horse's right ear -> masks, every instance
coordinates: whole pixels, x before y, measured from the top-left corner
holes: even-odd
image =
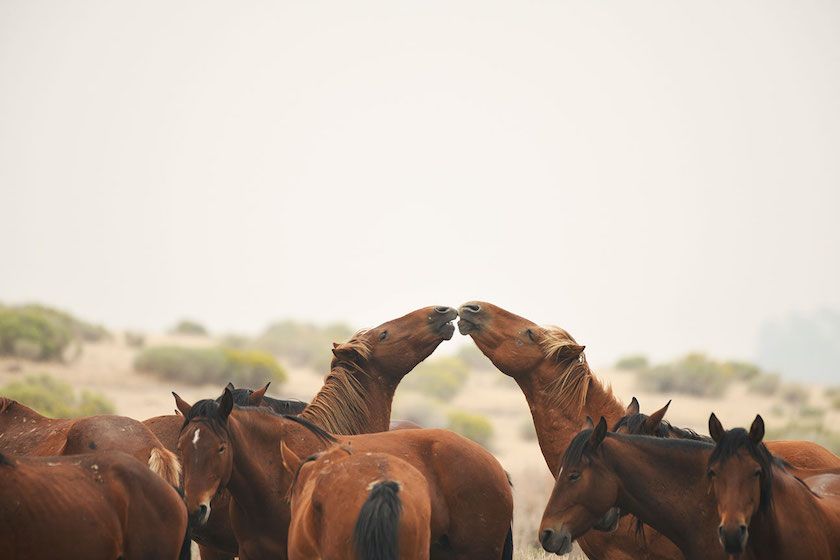
[[[638,414],[640,412],[640,408],[639,403],[635,396],[633,396],[631,402],[626,408],[625,412],[625,416],[629,416],[634,414]]]
[[[332,350],[333,354],[338,360],[353,363],[360,362],[361,356],[355,348],[348,348],[343,344],[334,346]]]
[[[254,391],[249,395],[248,400],[249,405],[257,407],[261,405],[264,396],[266,391],[270,384],[269,381],[263,388]]]
[[[765,431],[764,421],[760,415],[757,415],[752,424],[749,431],[749,436],[754,443],[758,444],[762,441]]]
[[[235,388],[232,382],[229,382],[226,387],[227,388],[231,391],[234,391],[235,389]]]
[[[233,407],[233,396],[231,391],[226,387],[219,403],[219,413],[222,419],[222,421],[226,422],[231,411]]]
[[[605,437],[607,430],[607,424],[605,418],[602,416],[598,424],[594,429],[592,433],[588,442],[589,449],[594,449],[599,446]]]
[[[717,442],[725,435],[725,431],[721,423],[718,419],[714,413],[711,413],[709,420],[709,431],[710,435],[715,442]]]
[[[176,392],[171,392],[175,399],[177,409],[187,418],[191,409],[191,405],[184,401]]]
[[[298,471],[302,462],[297,455],[286,445],[284,441],[281,441],[280,449],[283,466],[291,475],[295,475]]]
[[[644,427],[645,433],[653,434],[660,425],[667,411],[670,404],[671,400],[669,400],[664,407],[650,415],[644,422]]]

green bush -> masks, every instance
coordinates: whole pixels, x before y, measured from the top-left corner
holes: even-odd
[[[822,408],[813,406],[805,405],[799,409],[799,417],[806,418],[821,419],[826,415],[826,410]]]
[[[649,361],[646,356],[639,354],[634,355],[625,356],[618,359],[615,365],[615,369],[636,371],[649,367]]]
[[[722,366],[723,370],[734,379],[744,381],[750,381],[762,375],[761,369],[757,366],[748,362],[738,361],[727,361]]]
[[[124,338],[126,345],[132,348],[141,348],[145,346],[146,338],[144,334],[139,332],[131,331],[126,331],[124,334]]]
[[[780,395],[781,399],[787,404],[795,406],[803,406],[809,401],[810,394],[807,388],[801,385],[794,383],[783,385]]]
[[[748,390],[759,395],[770,396],[776,393],[781,385],[779,375],[775,374],[759,374],[748,381]]]
[[[354,333],[347,325],[336,323],[323,327],[310,323],[287,320],[270,325],[263,333],[250,342],[249,346],[278,356],[291,366],[304,366],[319,372],[328,372],[333,355],[331,351],[333,342],[343,342],[349,339]]]
[[[447,429],[455,432],[487,448],[491,445],[494,434],[494,430],[490,421],[485,417],[481,415],[462,411],[451,411],[448,415]]]
[[[261,386],[270,381],[278,384],[286,381],[287,375],[271,355],[260,351],[223,348],[192,348],[168,346],[145,348],[135,359],[134,366],[137,371],[153,374],[162,379],[178,381],[191,384],[225,384],[232,381],[236,386],[253,387]]]
[[[654,392],[669,393],[683,393],[697,396],[712,397],[721,397],[732,379],[732,373],[718,363],[707,358],[704,354],[694,353],[686,356],[677,361],[640,370],[637,375],[637,381],[641,389]]]
[[[0,354],[36,360],[60,360],[72,341],[96,341],[111,335],[103,328],[80,320],[69,314],[41,305],[30,304],[16,307],[0,307]]]
[[[462,389],[468,378],[470,370],[466,363],[456,357],[443,357],[427,362],[421,363],[410,373],[404,379],[401,386],[408,390],[415,391],[427,396],[444,401],[450,401]]]
[[[181,334],[190,335],[205,336],[209,333],[204,326],[197,322],[187,319],[183,319],[177,323],[175,327],[170,331],[174,334]]]
[[[83,391],[80,398],[76,398],[73,389],[69,384],[56,380],[47,374],[26,376],[22,381],[15,381],[0,389],[0,394],[18,401],[47,416],[65,418],[96,415],[101,414],[113,414],[115,410],[113,403],[100,393]]]

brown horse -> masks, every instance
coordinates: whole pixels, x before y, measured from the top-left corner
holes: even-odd
[[[127,417],[112,415],[102,415],[80,418],[56,419],[45,417],[28,407],[12,399],[0,397],[0,450],[10,454],[32,456],[53,456],[91,453],[97,450],[111,450],[122,451],[142,462],[172,485],[179,485],[181,465],[174,453],[164,447],[154,434],[140,422]]]
[[[726,431],[713,413],[709,420],[709,431],[717,445],[708,460],[708,476],[712,494],[716,497],[719,520],[718,532],[720,543],[727,554],[738,555],[747,552],[763,560],[798,558],[840,559],[840,475],[822,475],[818,478],[821,490],[832,492],[818,495],[806,484],[811,478],[804,481],[788,472],[783,461],[773,456],[763,443],[764,423],[760,415],[756,416],[748,432],[740,427]]]
[[[294,478],[290,493],[292,519],[289,530],[288,553],[290,560],[339,560],[351,556],[360,560],[428,560],[430,545],[430,525],[431,509],[428,484],[422,474],[408,463],[394,456],[382,453],[353,453],[350,447],[337,447],[302,461],[281,442],[284,466]],[[348,553],[348,543],[352,543],[356,555]]]
[[[429,306],[412,312],[371,329],[359,331],[346,343],[334,344],[331,371],[325,380],[324,385],[311,403],[298,410],[299,402],[292,402],[295,410],[286,410],[291,401],[278,401],[262,396],[262,405],[267,405],[280,414],[299,414],[314,424],[337,434],[350,435],[388,430],[392,400],[397,386],[402,378],[435,350],[440,343],[451,338],[455,329],[451,323],[457,316],[457,310],[444,306]],[[214,500],[213,512],[206,524],[194,530],[193,537],[199,543],[203,560],[233,558],[238,550],[226,513],[228,500],[225,492]],[[177,415],[169,415],[150,419],[144,422],[152,429],[170,450],[177,451],[177,440],[184,418]],[[257,402],[243,402],[244,394],[235,395],[237,404],[253,405]]]
[[[458,327],[461,333],[472,337],[479,349],[505,374],[513,378],[522,390],[531,411],[541,449],[549,469],[555,478],[559,470],[561,457],[587,416],[594,418],[605,417],[609,425],[615,425],[625,414],[625,409],[612,393],[591,372],[581,345],[565,330],[552,326],[541,326],[489,303],[474,301],[460,306]],[[672,544],[653,531],[648,534],[646,543],[636,538],[631,519],[623,518],[615,533],[591,533],[579,541],[589,559],[629,560],[640,557],[655,559],[678,559],[680,554]],[[810,442],[772,442],[774,452],[799,467],[816,469],[840,466],[840,459],[825,449]]]
[[[282,417],[260,408],[233,409],[232,397],[227,390],[220,403],[205,400],[191,406],[176,396],[176,403],[186,419],[178,445],[184,458],[185,498],[193,522],[200,523],[208,516],[212,497],[226,487],[232,496],[230,511],[232,525],[239,545],[239,554],[244,560],[272,557],[285,558],[290,511],[283,497],[293,481],[282,465],[281,440],[298,456],[309,456],[323,449],[333,437],[298,417]],[[387,453],[401,458],[419,470],[428,483],[431,503],[431,557],[438,559],[465,559],[512,558],[511,520],[512,516],[512,493],[505,473],[494,457],[479,445],[450,431],[421,429],[341,437],[339,444],[351,446],[356,453]]]
[[[90,559],[159,560],[190,559],[190,549],[186,509],[176,490],[133,458],[118,451],[100,451],[94,453],[69,457],[12,457],[0,455],[0,531],[1,555],[5,560]]]
[[[539,529],[539,538],[546,550],[560,554],[570,552],[573,541],[584,535],[591,529],[610,530],[618,525],[617,512],[632,514],[670,539],[678,548],[680,556],[690,560],[727,558],[716,541],[717,527],[714,498],[710,496],[704,478],[706,461],[714,448],[712,444],[698,441],[607,433],[607,423],[602,417],[595,429],[584,430],[575,436],[562,458],[558,476]],[[637,538],[643,543],[645,537],[641,533]]]

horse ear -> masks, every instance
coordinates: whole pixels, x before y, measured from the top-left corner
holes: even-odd
[[[186,417],[188,416],[191,409],[191,405],[184,401],[177,393],[173,392],[172,393],[175,399],[177,409]]]
[[[264,395],[270,384],[270,381],[262,388],[254,391],[249,395],[248,400],[249,405],[257,407],[261,405]]]
[[[590,437],[588,444],[591,450],[600,445],[604,438],[607,432],[607,424],[605,418],[602,416],[598,424],[594,429]]]
[[[356,363],[361,357],[357,350],[352,348],[348,348],[344,345],[336,345],[332,350],[333,355],[339,360],[354,363]]]
[[[760,415],[757,415],[752,424],[749,432],[749,436],[754,443],[758,444],[762,441],[765,431],[764,421]]]
[[[280,447],[283,466],[289,473],[293,475],[298,472],[301,464],[301,461],[297,455],[286,445],[284,441],[281,441],[281,445]]]
[[[222,419],[222,420],[226,422],[233,407],[233,396],[231,391],[226,387],[220,401],[219,406],[219,413]]]
[[[236,389],[235,388],[232,382],[229,382],[226,387],[227,388],[232,391]]]
[[[638,401],[634,395],[629,405],[626,408],[625,412],[625,416],[629,416],[634,414],[638,414],[640,411],[640,406]]]
[[[332,345],[333,348],[337,348],[339,345],[339,343],[333,342]]]
[[[710,435],[715,442],[718,442],[724,435],[725,431],[721,423],[718,419],[714,413],[711,413],[709,420],[709,431]]]
[[[572,358],[576,358],[580,356],[584,350],[585,346],[573,344],[570,344],[563,346],[558,350],[557,355],[558,360],[568,359]]]
[[[583,425],[583,430],[589,429],[593,429],[596,427],[595,426],[590,416],[587,415]]]
[[[650,415],[644,422],[644,433],[653,434],[660,425],[669,407],[671,400],[669,400],[664,407]]]

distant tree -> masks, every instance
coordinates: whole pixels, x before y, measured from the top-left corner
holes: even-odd
[[[202,325],[195,321],[187,319],[183,319],[177,323],[171,332],[174,334],[181,334],[201,336],[206,336],[208,333],[207,329]]]

